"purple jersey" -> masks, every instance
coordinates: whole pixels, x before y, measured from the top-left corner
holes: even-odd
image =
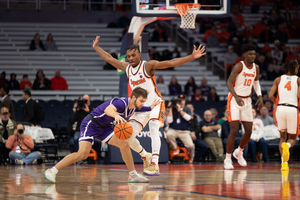
[[[85,117],[81,124],[80,129],[80,136],[79,141],[88,141],[93,142],[95,137],[96,138],[107,143],[113,135],[113,129],[112,125],[114,121],[114,118],[106,115],[104,111],[108,106],[112,104],[117,109],[117,113],[122,117],[125,119],[129,118],[135,111],[140,112],[151,111],[151,107],[142,107],[142,109],[141,110],[131,109],[128,108],[129,104],[129,98],[114,98],[108,101],[107,101],[100,105],[94,110],[90,113],[98,123],[99,123],[106,128],[99,127],[96,123],[92,122],[89,118]]]

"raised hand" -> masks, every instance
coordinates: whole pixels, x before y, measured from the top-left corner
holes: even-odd
[[[201,57],[207,53],[203,51],[205,51],[205,46],[203,46],[200,44],[197,50],[195,45],[193,45],[194,47],[192,55],[193,55],[194,59],[200,58]]]
[[[93,48],[94,48],[98,46],[100,36],[96,36],[95,40],[93,40]]]

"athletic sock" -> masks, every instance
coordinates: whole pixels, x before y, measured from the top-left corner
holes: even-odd
[[[231,159],[231,153],[226,153],[226,159]]]
[[[243,149],[239,146],[238,145],[238,149],[241,153],[243,150],[245,149]]]
[[[132,170],[134,171],[130,171],[129,174],[130,175],[132,176],[137,174],[136,170]]]
[[[290,149],[291,147],[291,145],[288,141],[287,144],[289,147]]]
[[[158,164],[158,162],[159,156],[155,155],[153,155],[152,158],[152,162],[155,162],[153,163]]]
[[[144,150],[146,149],[142,149],[142,151],[138,154],[142,155],[140,156],[144,158],[145,156],[146,158],[147,152]]]

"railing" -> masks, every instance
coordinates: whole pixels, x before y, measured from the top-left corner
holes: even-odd
[[[53,4],[60,5],[63,10],[66,11],[67,9],[67,5],[73,5],[80,4],[84,6],[85,6],[86,9],[84,10],[90,11],[92,10],[92,6],[105,5],[112,5],[112,11],[116,11],[116,6],[118,5],[122,5],[131,6],[131,3],[129,2],[122,2],[115,0],[109,0],[112,2],[101,2],[89,0],[79,1],[68,1],[70,0],[55,1],[33,0],[0,0],[0,3],[6,3],[6,9],[9,10],[14,9],[10,7],[12,3],[23,3],[23,5],[26,4],[35,4],[35,10],[42,10],[43,6],[44,5],[49,4]]]

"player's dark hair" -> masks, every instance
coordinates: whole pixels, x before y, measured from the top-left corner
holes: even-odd
[[[126,47],[126,52],[129,50],[137,50],[140,54],[140,50],[138,45],[133,45],[129,46],[127,49]]]
[[[299,64],[297,60],[289,60],[289,61],[283,64],[282,67],[282,69],[286,72],[284,73],[288,73],[291,72],[289,73],[293,75],[295,74],[295,70],[296,68]]]
[[[134,89],[131,94],[130,98],[132,98],[134,95],[137,99],[138,98],[141,96],[144,98],[147,98],[148,94],[147,90],[144,89],[140,87],[138,87]]]
[[[245,44],[244,46],[243,44],[242,51],[244,53],[245,53],[249,51],[253,51],[252,50],[256,51],[256,46],[252,44]]]

